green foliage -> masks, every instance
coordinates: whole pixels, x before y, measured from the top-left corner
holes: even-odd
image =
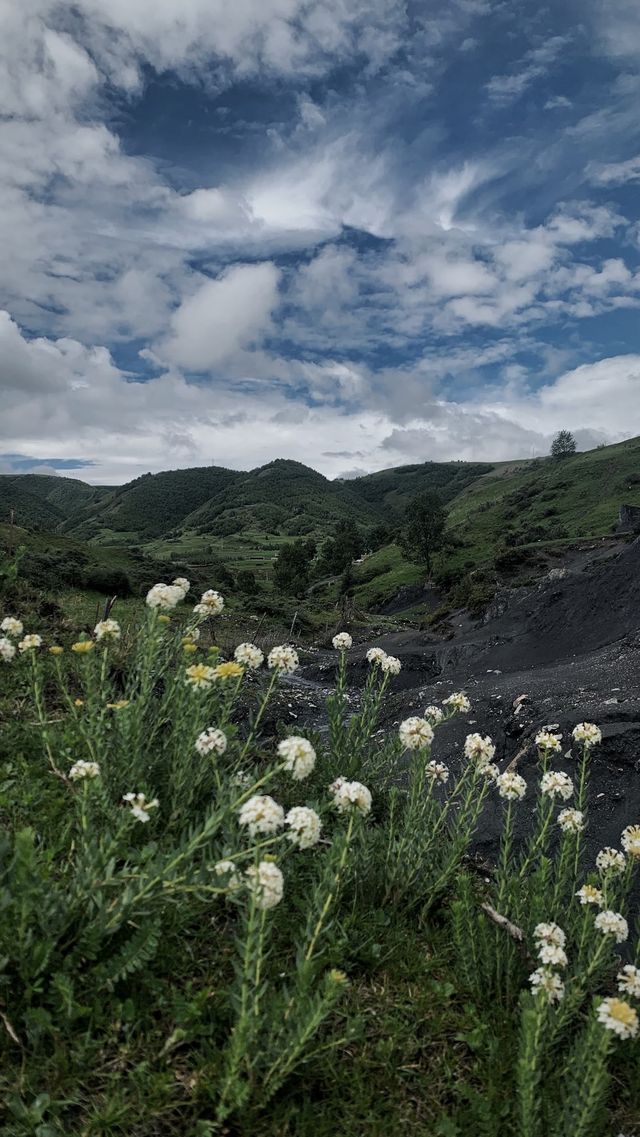
[[[568,457],[576,453],[576,444],[574,436],[568,430],[562,430],[557,433],[552,442],[550,453],[554,459],[560,459]]]
[[[279,676],[264,669],[245,676],[204,670],[199,688],[188,683],[187,666],[218,667],[220,651],[199,646],[183,606],[166,621],[152,611],[130,637],[92,641],[92,649],[50,654],[46,646],[18,654],[0,673],[1,744],[0,969],[3,1129],[9,1137],[169,1136],[232,1132],[240,1137],[381,1134],[403,1127],[420,1137],[478,1134],[535,1137],[601,1137],[628,1124],[638,1103],[637,1045],[616,1039],[597,1019],[600,1001],[615,989],[616,946],[573,895],[585,879],[599,883],[607,907],[625,912],[634,885],[631,856],[623,873],[590,874],[579,831],[562,830],[554,864],[551,858],[559,804],[536,787],[534,831],[523,849],[513,846],[514,813],[527,805],[498,799],[504,814],[502,845],[496,869],[476,878],[464,867],[487,800],[495,791],[489,742],[472,738],[456,770],[434,767],[439,722],[470,708],[460,697],[429,716],[437,732],[432,750],[429,722],[409,722],[387,737],[378,725],[393,679],[385,663],[372,663],[358,708],[347,699],[347,653],[339,653],[336,684],[322,732],[312,738],[318,757],[297,781],[273,738],[261,736]],[[538,950],[536,923],[560,920],[566,937],[565,995],[557,1004],[526,989]],[[322,841],[303,850],[282,816],[253,834],[239,821],[242,806],[266,792],[289,807],[308,803],[322,822]],[[576,766],[576,807],[587,812],[591,750],[585,746]],[[284,898],[251,885],[255,870],[272,880],[282,867]],[[208,751],[194,744],[206,726],[223,731],[227,746]],[[146,820],[122,798],[128,792],[146,794]],[[95,777],[77,778],[77,761],[96,763]],[[540,776],[551,770],[551,750],[540,746]]]
[[[300,539],[282,546],[274,563],[274,580],[277,587],[286,593],[297,595],[303,593],[308,583],[316,548],[315,541]]]
[[[446,514],[438,494],[431,493],[419,496],[412,500],[408,506],[401,531],[401,544],[406,558],[425,564],[428,573],[431,573],[434,556],[444,547],[444,534],[446,522]]]

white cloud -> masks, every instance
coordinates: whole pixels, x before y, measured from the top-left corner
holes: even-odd
[[[617,185],[640,182],[640,155],[625,161],[600,165],[592,164],[587,168],[587,174],[591,176],[591,180],[594,184],[607,185]]]
[[[516,70],[511,74],[493,77],[485,86],[490,99],[494,102],[504,104],[518,99],[531,84],[544,75],[557,60],[570,42],[569,36],[554,36],[549,38],[541,45],[528,51],[516,65]]]
[[[242,349],[257,345],[270,327],[272,313],[277,303],[279,272],[271,262],[252,265],[236,265],[214,280],[201,277],[194,292],[172,313],[168,338],[156,346],[155,352],[161,359],[190,371],[208,371],[214,369]]]

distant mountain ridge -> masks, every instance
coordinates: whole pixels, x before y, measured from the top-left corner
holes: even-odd
[[[95,487],[73,478],[34,474],[0,475],[0,521],[9,521],[12,510],[18,525],[70,535],[84,541],[125,545],[142,544],[160,539],[172,540],[188,532],[218,537],[241,532],[275,533],[290,537],[325,534],[338,520],[350,518],[365,526],[396,522],[416,494],[436,491],[448,507],[453,526],[495,539],[518,518],[554,527],[569,536],[610,530],[622,502],[640,504],[640,437],[558,461],[548,458],[495,463],[429,462],[396,467],[348,480],[330,479],[299,462],[280,458],[248,472],[215,466],[197,467],[143,475],[120,487]]]

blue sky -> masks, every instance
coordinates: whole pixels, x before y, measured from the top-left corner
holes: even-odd
[[[0,61],[0,229],[4,256],[0,265],[0,470],[58,469],[99,482],[118,483],[148,470],[214,463],[248,469],[280,456],[299,459],[334,477],[422,460],[511,458],[546,452],[557,429],[573,429],[582,448],[640,433],[640,116],[640,8],[630,0],[566,2],[315,0],[86,0],[34,0],[5,12]]]

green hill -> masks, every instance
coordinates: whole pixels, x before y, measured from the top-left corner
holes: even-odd
[[[426,492],[436,492],[445,504],[453,500],[469,485],[495,468],[493,464],[485,463],[451,462],[446,463],[426,462],[422,463],[386,469],[342,483],[345,487],[349,487],[352,494],[377,511],[387,519],[392,515],[401,515],[413,497]]]
[[[22,475],[0,475],[0,521],[10,521],[12,512],[17,525],[53,530],[81,509],[95,510],[104,497],[111,492],[111,487],[94,487],[77,479],[48,475],[26,474]]]

